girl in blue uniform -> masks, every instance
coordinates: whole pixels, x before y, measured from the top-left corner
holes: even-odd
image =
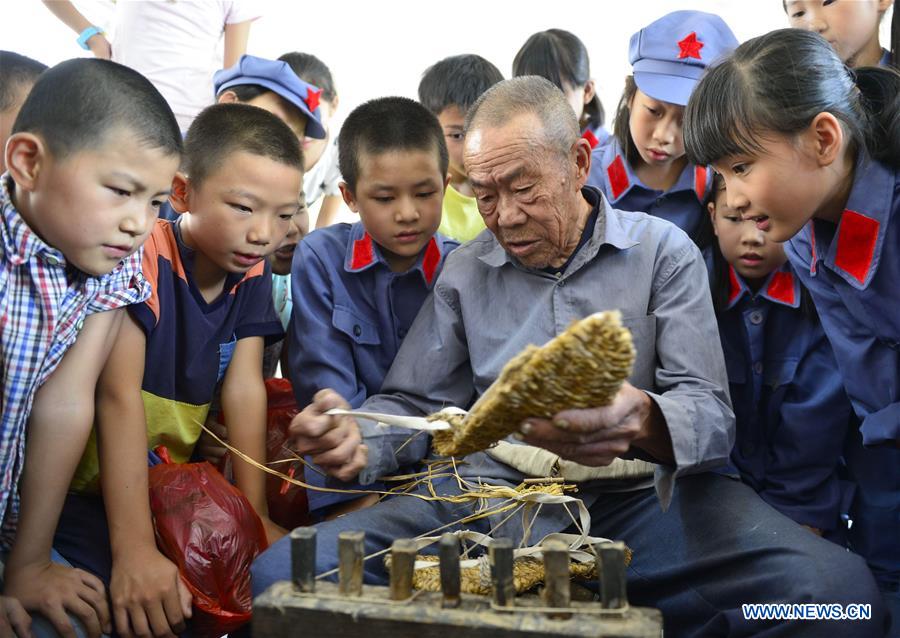
[[[736,438],[731,460],[744,482],[754,488],[767,503],[810,530],[841,543],[844,539],[841,514],[847,511],[853,486],[837,477],[845,438],[853,416],[831,348],[818,319],[812,302],[787,261],[782,245],[768,240],[752,221],[742,221],[740,213],[726,206],[724,184],[717,175],[708,209],[717,241],[712,246],[711,287],[729,379],[730,393],[737,421]]]
[[[584,137],[593,148],[609,139],[609,133],[604,126],[605,113],[590,72],[590,64],[587,49],[581,40],[571,32],[560,29],[551,29],[532,34],[517,53],[513,62],[513,76],[536,75],[548,79],[563,91],[576,114]]]
[[[630,42],[629,58],[635,72],[627,78],[614,123],[614,137],[593,151],[588,184],[600,188],[613,207],[630,211],[642,211],[671,221],[691,236],[703,248],[709,243],[708,218],[703,206],[711,180],[711,173],[705,165],[693,165],[685,157],[682,130],[684,107],[699,78],[708,66],[738,45],[737,40],[725,22],[716,15],[695,11],[676,11],[657,20],[633,35]]]
[[[866,506],[857,511],[850,543],[866,557],[895,616],[894,635],[900,632],[900,459],[900,251],[900,73],[890,68],[847,69],[825,39],[815,33],[787,28],[744,42],[728,60],[708,71],[696,89],[685,112],[685,144],[691,161],[712,164],[725,180],[727,204],[766,233],[768,241],[785,242],[788,259],[813,298],[824,329],[832,345],[844,385],[861,424],[857,434],[865,445],[852,448],[858,456],[847,461]]]

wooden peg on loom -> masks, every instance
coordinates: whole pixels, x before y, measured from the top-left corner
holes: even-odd
[[[355,596],[361,596],[363,579],[364,532],[358,531],[345,531],[338,534],[339,582],[339,592],[344,595]]]
[[[625,546],[623,542],[614,542],[610,543],[603,543],[595,546],[598,562],[597,569],[601,587],[601,603],[604,608],[618,609],[627,606],[627,591],[625,557]]]
[[[515,595],[515,588],[513,578],[513,552],[512,541],[507,538],[492,539],[489,549],[489,557],[493,590],[493,604],[500,607],[514,607]]]
[[[391,550],[390,577],[390,598],[395,601],[408,600],[412,595],[412,581],[417,548],[414,540],[408,539],[398,539],[393,542]]]
[[[299,592],[306,593],[313,593],[315,589],[316,543],[316,527],[298,527],[290,533],[292,576],[292,582]]]
[[[454,608],[459,606],[461,601],[460,595],[461,589],[460,550],[458,540],[454,534],[444,533],[440,540],[439,566],[442,597],[442,608]]]
[[[543,592],[544,602],[546,606],[554,608],[565,608],[570,606],[571,599],[570,584],[569,554],[568,547],[564,542],[557,540],[550,540],[545,543],[542,551],[543,557],[545,588]],[[552,617],[566,617],[570,614],[553,614]]]

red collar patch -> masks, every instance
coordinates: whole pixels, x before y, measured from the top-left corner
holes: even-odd
[[[730,290],[728,302],[729,307],[742,293],[742,287],[737,277],[737,274],[733,266],[729,264],[729,270]]]
[[[817,258],[816,243],[815,228],[814,221],[811,220],[807,223],[810,230],[811,250],[810,275],[815,275],[817,267],[816,264]]]
[[[322,90],[320,89],[316,91],[311,88],[307,88],[307,95],[304,100],[308,107],[311,112],[316,110],[319,107]]]
[[[680,50],[678,56],[679,59],[692,58],[701,59],[700,51],[704,44],[704,43],[698,40],[695,32],[692,32],[677,43]]]
[[[433,236],[426,247],[422,263],[422,271],[426,280],[429,285],[433,282],[441,258],[441,254],[436,240]]]
[[[374,260],[374,254],[372,238],[366,231],[362,238],[354,241],[351,263],[351,269],[356,270],[363,268],[371,264]]]
[[[593,149],[599,144],[599,140],[590,129],[584,131],[581,137],[589,142],[590,148]]]
[[[766,295],[770,298],[790,306],[794,306],[796,302],[794,279],[793,274],[789,272],[777,271],[772,276],[766,290]]]
[[[630,184],[621,155],[617,155],[613,162],[608,166],[607,171],[612,195],[612,199],[616,199],[627,190]]]
[[[880,225],[879,221],[851,210],[844,210],[839,224],[835,257],[835,265],[849,274],[861,284],[865,283],[874,258]]]
[[[703,202],[706,194],[707,184],[708,170],[706,166],[695,166],[694,177],[694,189],[699,201]]]

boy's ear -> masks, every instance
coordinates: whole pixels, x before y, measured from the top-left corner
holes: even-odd
[[[9,136],[5,150],[5,160],[7,168],[17,187],[26,191],[33,190],[39,174],[48,158],[48,150],[42,139],[33,133],[21,132]]]
[[[344,202],[351,211],[358,214],[359,212],[358,206],[354,195],[348,184],[342,180],[339,184],[339,186],[342,196]]]
[[[712,201],[707,203],[707,208],[710,218],[710,220],[714,234],[714,235],[718,237],[718,234],[715,222],[716,222],[716,216],[715,205]]]
[[[178,214],[182,214],[190,210],[189,198],[190,184],[189,178],[179,170],[174,176],[169,200],[172,207]]]
[[[596,93],[595,83],[593,79],[589,79],[584,86],[584,104],[588,104],[594,97]]]
[[[827,112],[822,112],[815,117],[810,124],[807,131],[812,137],[813,146],[817,162],[821,166],[829,166],[838,158],[843,148],[843,129],[835,116]]]
[[[224,90],[217,98],[217,103],[236,103],[240,102],[239,98],[235,92],[231,90]]]
[[[445,174],[444,184],[443,185],[443,189],[445,192],[448,186],[449,186],[451,177],[450,178],[449,170],[446,176]]]

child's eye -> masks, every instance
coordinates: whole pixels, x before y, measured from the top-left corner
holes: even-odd
[[[436,194],[437,191],[430,191],[426,192],[421,192],[417,194],[417,197],[424,199],[429,198]]]
[[[126,197],[130,196],[131,192],[127,190],[118,188],[113,186],[107,186],[107,188],[117,196]]]
[[[376,201],[380,203],[389,203],[395,199],[391,196],[379,196],[372,198]]]
[[[231,202],[230,206],[234,209],[242,213],[252,213],[252,209],[246,206],[240,204],[232,203]]]
[[[732,172],[736,175],[742,175],[746,174],[748,168],[747,164],[737,164],[732,167]]]
[[[455,141],[462,141],[465,137],[464,133],[458,132],[456,133],[447,133],[446,137]]]
[[[835,0],[824,0],[823,2],[823,6],[828,6],[837,1]]]
[[[158,209],[163,205],[164,201],[165,200],[152,200],[151,203],[151,207],[154,209]]]
[[[658,109],[647,106],[645,107],[650,114],[654,116],[658,116],[659,115],[659,111]]]
[[[279,215],[279,218],[284,221],[288,221],[288,222],[292,220],[295,214],[296,213],[285,213],[287,214],[283,214]]]

